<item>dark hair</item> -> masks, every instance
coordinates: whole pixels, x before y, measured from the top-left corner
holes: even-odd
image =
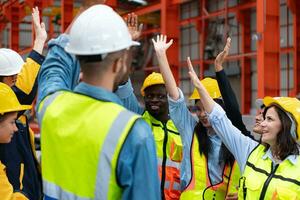
[[[3,82],[4,81],[4,77],[6,76],[0,76],[0,82]]]
[[[280,160],[284,160],[287,156],[292,155],[299,155],[299,146],[295,140],[292,136],[290,132],[291,127],[292,123],[286,112],[282,110],[279,106],[275,105],[272,105],[268,107],[267,106],[263,113],[263,116],[265,119],[266,111],[273,107],[277,113],[281,122],[281,129],[278,134],[277,136],[276,143],[275,154]],[[265,152],[269,147],[269,145],[266,145],[266,147]]]
[[[11,111],[13,112],[7,112],[3,114],[0,114],[0,122],[4,121],[8,115],[15,113],[17,112],[15,111]]]
[[[102,56],[103,55],[99,54],[97,55],[77,55],[77,59],[78,59],[80,63],[88,63],[95,62],[99,62],[103,61]]]
[[[213,148],[211,144],[211,142],[207,133],[207,128],[204,127],[200,121],[196,124],[196,125],[194,129],[199,145],[199,149],[200,155],[204,154],[206,158],[208,158],[208,154],[212,149]],[[229,164],[232,166],[235,159],[234,158],[234,157],[224,144],[223,142],[222,142],[220,150],[219,159],[219,163],[225,162],[223,163],[228,164]],[[225,105],[222,99],[215,99],[213,100],[217,103],[225,110]]]

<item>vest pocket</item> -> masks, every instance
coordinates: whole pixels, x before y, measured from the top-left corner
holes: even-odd
[[[262,189],[262,185],[263,183],[256,180],[255,179],[256,176],[252,176],[254,175],[245,177],[244,176],[240,178],[239,183],[239,199],[246,199],[246,197],[253,197],[253,195],[261,193],[260,192],[261,187]]]
[[[294,191],[287,188],[282,187],[278,187],[273,194],[273,198],[271,199],[282,200],[299,200],[300,197],[297,197],[297,192]]]
[[[182,150],[183,146],[181,142],[180,138],[173,137],[170,148],[170,159],[173,161],[177,162],[181,162],[182,158]]]

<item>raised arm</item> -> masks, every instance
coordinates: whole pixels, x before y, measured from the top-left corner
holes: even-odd
[[[24,104],[31,104],[35,97],[37,89],[37,81],[36,81],[40,68],[40,67],[44,60],[44,56],[42,54],[45,42],[47,38],[47,34],[44,23],[40,21],[39,11],[37,7],[32,9],[32,21],[34,29],[35,37],[33,49],[30,53],[26,60],[26,61],[22,67],[21,72],[18,74],[16,84],[12,88],[16,94],[20,102]]]
[[[200,99],[206,111],[206,112],[211,113],[211,112],[213,108],[215,103],[214,101],[209,95],[205,88],[200,81],[197,75],[194,70],[189,56],[187,59],[188,69],[189,67],[189,73],[188,71],[191,80],[193,84],[199,93],[201,97],[201,99]]]
[[[176,83],[169,65],[166,53],[166,50],[172,45],[173,41],[174,40],[170,40],[167,44],[167,36],[163,35],[158,35],[156,39],[156,42],[153,38],[152,40],[157,57],[160,70],[161,73],[165,82],[165,85],[168,93],[170,97],[174,100],[178,100],[179,98],[179,94]]]
[[[216,103],[214,101],[209,95],[205,88],[200,81],[197,76],[193,69],[192,65],[189,58],[188,59],[189,73],[191,80],[199,93],[201,97],[201,101],[206,111],[209,115],[209,119],[212,126],[215,131],[220,138],[233,155],[238,162],[241,172],[243,172],[249,154],[258,144],[257,142],[241,134],[241,131],[236,128],[231,122],[226,115],[224,110]]]
[[[245,135],[251,137],[251,133],[247,130],[242,120],[242,116],[240,111],[238,102],[235,94],[228,79],[222,66],[229,53],[231,41],[231,38],[227,38],[227,41],[223,51],[219,53],[215,60],[215,65],[216,77],[222,96],[226,109],[226,114],[233,124],[235,126]]]

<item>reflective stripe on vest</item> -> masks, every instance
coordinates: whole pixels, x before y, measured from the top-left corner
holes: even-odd
[[[110,102],[102,102],[95,99],[78,94],[67,92],[63,92],[49,105],[43,118],[42,137],[42,152],[43,156],[42,163],[44,190],[45,194],[51,197],[59,199],[110,199],[121,198],[122,191],[117,182],[116,169],[119,153],[131,127],[139,116],[127,110],[120,106]]]
[[[222,181],[215,185],[211,185],[208,172],[208,164],[205,155],[200,155],[199,150],[199,146],[198,139],[194,133],[192,143],[191,152],[191,156],[192,176],[190,181],[188,185],[182,193],[179,199],[188,199],[186,200],[195,199],[202,199],[209,200],[213,199],[218,200],[224,200],[227,194],[228,190],[228,186],[231,184],[234,189],[236,185],[238,187],[239,174],[239,168],[237,167],[232,168],[228,165],[224,166]],[[236,178],[230,177],[233,174],[238,177]],[[232,172],[232,169],[238,170],[238,172]],[[231,192],[237,192],[237,190],[231,190]],[[235,183],[232,181],[236,181]],[[227,183],[230,182],[230,184]]]
[[[182,158],[182,153],[183,147],[179,133],[172,120],[168,120],[167,124],[164,124],[156,119],[152,116],[146,111],[143,115],[143,117],[150,126],[152,130],[156,144],[156,151],[157,153],[159,174],[161,181],[161,189],[164,188],[164,199],[178,199],[181,191],[179,186],[180,184],[180,165]],[[167,134],[164,134],[166,130]],[[165,165],[163,164],[165,159]]]
[[[258,145],[250,154],[246,164],[244,173],[240,180],[239,199],[293,199],[300,199],[300,160],[298,155],[297,161],[295,165],[287,159],[283,160],[279,165],[273,166],[272,160],[268,157],[264,159],[263,157],[266,153],[264,145]]]
[[[42,122],[41,124],[44,115],[47,108],[55,99],[60,93],[61,95],[61,92],[56,92],[46,97],[45,100],[40,103],[40,107],[38,109],[37,116],[40,128],[41,128],[42,124]]]

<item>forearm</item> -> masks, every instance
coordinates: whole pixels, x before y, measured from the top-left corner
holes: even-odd
[[[44,53],[43,52],[44,47],[45,43],[45,40],[44,39],[36,38],[34,42],[33,50],[34,50],[40,54]]]
[[[211,113],[213,109],[215,103],[213,99],[210,96],[203,85],[202,85],[201,81],[199,85],[195,86],[198,92],[201,97],[200,99],[203,105],[205,110],[207,113]]]
[[[176,82],[173,75],[168,62],[167,56],[165,51],[163,52],[156,52],[156,53],[158,60],[160,71],[163,77],[167,91],[169,95],[173,100],[177,100],[179,97],[179,93],[177,87]]]
[[[216,72],[216,77],[224,103],[226,108],[226,112],[228,117],[237,128],[244,132],[246,128],[245,127],[242,120],[242,116],[240,112],[239,105],[235,94],[227,77],[224,70],[220,70],[222,71]]]
[[[115,91],[115,92],[118,97],[120,98],[123,103],[123,106],[128,109],[138,114],[142,115],[144,111],[144,108],[141,107],[134,93],[134,92],[130,79],[124,84],[117,87],[119,88]]]
[[[20,73],[18,75],[17,80],[15,86],[19,89],[24,93],[28,95],[31,93],[34,86],[41,66],[45,58],[43,58],[45,57],[34,50],[33,50],[28,57],[22,68]]]

